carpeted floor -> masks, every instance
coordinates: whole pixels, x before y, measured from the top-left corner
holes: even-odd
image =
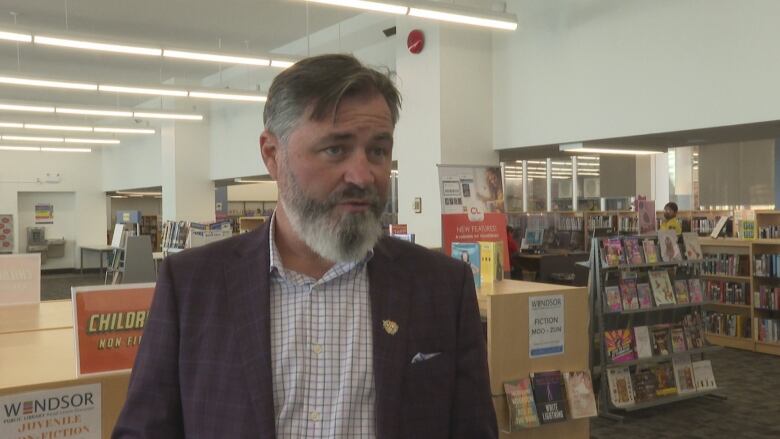
[[[593,418],[591,425],[591,439],[727,439],[780,439],[780,357],[731,349],[724,349],[707,355],[712,361],[715,377],[721,390],[719,394],[728,399],[720,400],[704,397],[628,413],[622,423],[602,418]],[[42,275],[42,299],[47,300],[70,298],[70,286],[103,285],[103,276],[97,273],[88,273],[84,275],[72,274]]]

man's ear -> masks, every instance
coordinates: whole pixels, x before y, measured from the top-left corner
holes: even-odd
[[[271,177],[275,180],[277,180],[279,147],[280,147],[278,138],[269,131],[266,128],[261,134],[259,139],[261,156]]]

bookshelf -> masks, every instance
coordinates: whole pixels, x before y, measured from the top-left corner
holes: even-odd
[[[780,323],[780,309],[778,305],[780,293],[780,239],[763,239],[752,242],[751,272],[753,277],[753,329],[755,345],[755,351],[775,355],[780,355],[780,342],[777,327]]]
[[[759,210],[755,212],[756,232],[756,239],[780,239],[780,211]]]
[[[697,388],[690,371],[686,375],[680,362],[690,365],[696,360],[702,360],[705,354],[721,347],[707,342],[704,329],[705,321],[702,317],[708,304],[703,294],[696,297],[686,289],[688,285],[702,286],[701,274],[707,260],[699,259],[644,263],[633,263],[629,261],[646,260],[649,248],[653,248],[660,259],[657,236],[653,234],[630,237],[615,236],[592,239],[590,258],[591,311],[594,317],[591,327],[591,338],[598,353],[591,354],[593,375],[599,377],[598,405],[600,416],[622,421],[621,412],[629,412],[711,394],[715,389]],[[643,385],[637,383],[649,374],[656,377],[665,376],[666,389],[674,389],[674,394],[661,393],[661,389],[644,387],[643,398],[634,397]],[[662,290],[658,276],[668,279],[668,288]],[[618,243],[623,256],[613,257],[616,253]],[[636,238],[638,247],[629,245]],[[683,286],[680,291],[676,284],[681,281]],[[615,303],[615,294],[620,295]],[[640,328],[645,335],[640,337]]]
[[[263,216],[256,216],[252,217],[240,217],[238,221],[239,221],[239,233],[245,233],[253,230],[259,227],[263,224],[269,220],[269,217]]]

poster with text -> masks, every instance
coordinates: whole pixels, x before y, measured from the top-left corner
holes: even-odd
[[[26,254],[10,254],[0,255],[0,305],[8,305],[40,303],[41,279],[41,260],[40,253],[30,253]]]
[[[35,224],[53,224],[53,211],[54,209],[52,204],[35,204]]]
[[[506,230],[507,220],[504,211],[504,194],[500,167],[474,166],[448,166],[440,165],[438,169],[439,175],[442,212],[442,247],[448,255],[453,242],[501,241],[503,249],[503,265],[508,272],[510,265]]]
[[[0,396],[0,439],[58,438],[100,439],[102,435],[101,427],[101,384],[90,384]]]
[[[155,287],[153,283],[81,287],[72,287],[72,299],[74,310],[74,327],[76,343],[77,372],[81,375],[131,369],[141,340],[144,326],[149,316],[149,311]]]
[[[638,197],[636,204],[636,209],[638,217],[639,234],[651,234],[655,232],[657,227],[656,217],[655,202],[654,200],[648,200]]]
[[[564,295],[549,295],[547,296],[535,296],[529,297],[529,357],[534,358],[564,354]]]

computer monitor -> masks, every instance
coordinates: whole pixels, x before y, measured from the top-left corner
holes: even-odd
[[[543,244],[544,233],[544,229],[534,229],[528,228],[525,232],[524,240],[529,247],[537,247]]]

